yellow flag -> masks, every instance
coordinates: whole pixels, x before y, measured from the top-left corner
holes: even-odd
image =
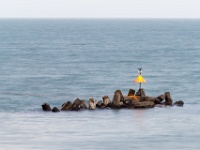
[[[134,81],[135,82],[141,83],[145,83],[147,81],[141,76],[143,75],[139,75]]]

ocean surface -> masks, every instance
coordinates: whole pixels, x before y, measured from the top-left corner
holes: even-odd
[[[150,150],[195,150],[200,148],[200,78],[200,20],[161,19],[68,19],[0,19],[0,134],[0,150],[23,150],[34,149],[39,150],[43,149],[54,150],[93,150],[97,149],[102,150],[108,149],[119,150],[135,149]],[[125,96],[131,88],[137,90],[139,85],[133,82],[138,74],[137,69],[143,67],[143,75],[148,83],[142,85],[148,96],[157,96],[169,91],[174,101],[181,100],[185,102],[184,107],[157,107],[150,109],[141,109],[99,110],[91,111],[87,110],[76,112],[63,112],[55,113],[42,111],[41,105],[46,102],[52,106],[60,108],[65,101],[73,101],[78,97],[87,101],[93,96],[97,101],[102,99],[103,95],[108,95],[112,100],[115,90],[120,89]]]

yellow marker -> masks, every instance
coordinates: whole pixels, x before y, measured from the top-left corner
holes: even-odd
[[[138,68],[138,70],[139,76],[133,81],[139,83],[140,83],[139,85],[139,89],[141,89],[141,84],[142,83],[146,83],[146,80],[143,78],[142,73],[142,68]]]

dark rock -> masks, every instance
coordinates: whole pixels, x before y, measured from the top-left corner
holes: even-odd
[[[114,107],[113,103],[108,103],[107,106],[109,108],[114,108]]]
[[[170,92],[165,92],[165,104],[171,106],[172,106],[173,102],[172,98],[171,97]]]
[[[80,109],[80,105],[76,104],[78,103],[73,103],[71,109],[73,111],[79,111]]]
[[[86,105],[84,100],[80,100],[78,97],[73,103],[71,109],[72,110],[77,111],[81,109],[87,109],[87,105]]]
[[[102,97],[103,101],[103,102],[106,106],[110,103],[111,103],[110,99],[107,95]]]
[[[93,110],[96,109],[96,105],[95,100],[94,98],[90,98],[89,101],[89,109]]]
[[[153,97],[146,96],[142,98],[142,101],[148,101],[155,102],[157,100],[155,99],[157,98]]]
[[[86,106],[85,100],[81,100],[80,108],[83,109],[87,109],[87,104]]]
[[[51,111],[51,108],[49,104],[48,103],[44,103],[43,105],[42,103],[42,107],[43,111]]]
[[[59,112],[60,110],[56,107],[55,106],[52,110],[52,112]]]
[[[162,94],[156,97],[156,99],[157,99],[161,102],[165,99],[165,95]]]
[[[142,89],[139,89],[136,93],[135,95],[138,96],[144,96],[145,98],[146,94],[145,91],[142,87]]]
[[[146,93],[144,89],[142,87],[141,91],[142,89],[142,95],[141,96],[145,97],[146,95]]]
[[[174,102],[173,106],[183,106],[184,104],[185,103],[181,100]]]
[[[69,100],[68,102],[64,103],[62,106],[61,110],[64,111],[71,110],[72,106],[72,104]]]
[[[135,101],[134,104],[134,108],[151,108],[155,107],[155,103],[151,101],[145,101],[141,102]]]
[[[134,96],[135,94],[135,90],[134,89],[130,89],[128,95],[129,96]]]
[[[163,94],[158,96],[155,98],[155,104],[161,104],[161,103],[165,98],[165,96]]]
[[[114,94],[113,100],[112,104],[113,102],[113,104],[116,108],[120,107],[120,102],[123,102],[124,100],[124,98],[120,90],[116,90]]]
[[[107,106],[103,103],[101,103],[100,107],[101,109],[105,109],[106,107]]]
[[[101,108],[101,104],[104,103],[102,101],[98,101],[96,105],[96,107]]]
[[[122,103],[121,101],[120,105],[120,108],[128,108],[128,105],[126,103]]]

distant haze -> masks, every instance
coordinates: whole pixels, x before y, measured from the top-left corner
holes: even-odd
[[[0,18],[200,18],[200,0],[0,0]]]

